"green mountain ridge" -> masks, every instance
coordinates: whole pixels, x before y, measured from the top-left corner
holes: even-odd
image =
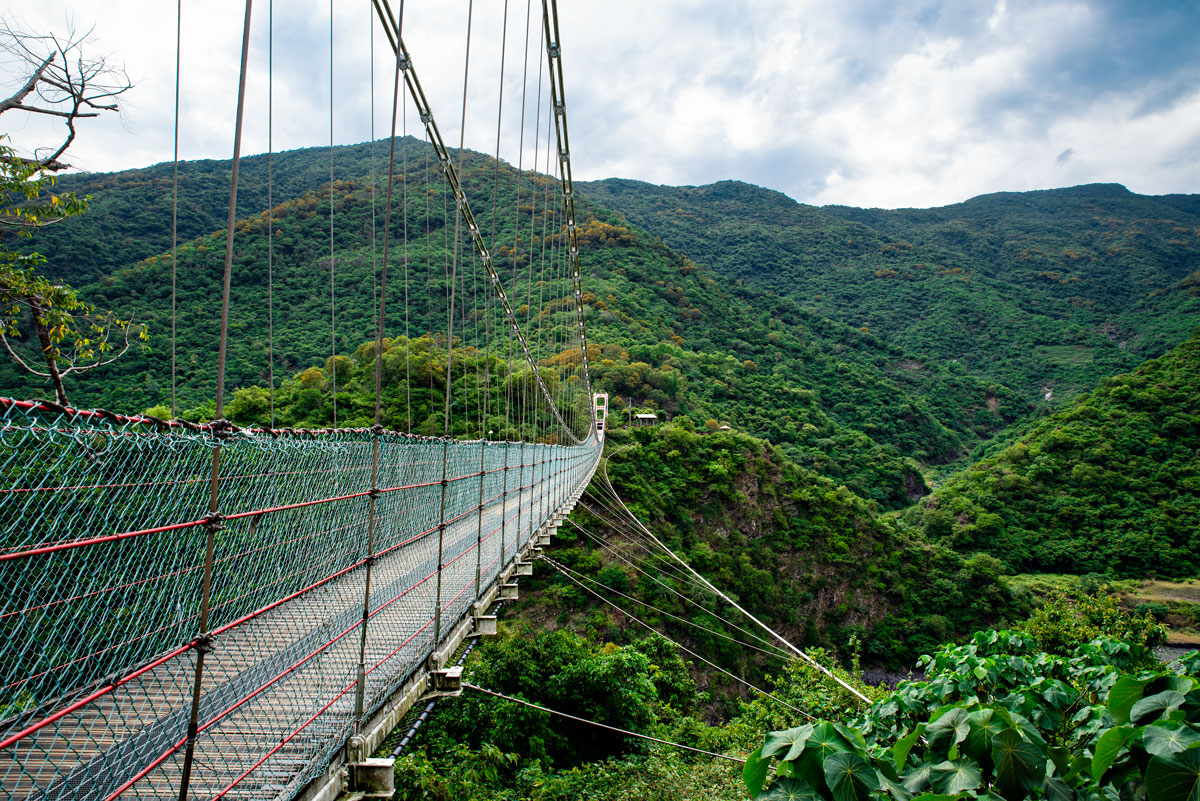
[[[698,187],[663,187],[617,178],[585,184],[587,194],[721,275],[776,292],[820,314],[875,333],[926,360],[955,365],[981,380],[1007,385],[1031,401],[1059,401],[1091,388],[1103,376],[1129,369],[1179,343],[1200,320],[1200,308],[1156,303],[1152,294],[1184,279],[1200,266],[1200,203],[1195,196],[1143,197],[1111,184],[1027,193],[1000,193],[941,208],[889,210],[805,206],[773,191],[733,181]]]
[[[598,207],[584,203],[580,231],[589,336],[599,349],[592,359],[597,387],[638,405],[691,416],[698,425],[714,418],[771,439],[800,461],[889,506],[903,506],[926,492],[920,466],[951,463],[1029,411],[1028,404],[1003,386],[988,386],[947,366],[930,364],[878,338],[750,286],[730,284]],[[170,392],[170,256],[163,253],[163,198],[170,195],[169,171],[162,166],[110,176],[78,176],[72,189],[95,194],[89,214],[38,233],[31,245],[49,257],[49,271],[70,281],[106,266],[119,253],[136,257],[83,288],[84,297],[102,306],[135,313],[154,332],[154,353],[133,354],[69,387],[74,403],[136,410],[167,401]],[[326,184],[285,199],[275,192],[275,369],[277,384],[311,366],[323,366],[329,354],[329,246],[329,188]],[[393,220],[393,271],[386,333],[393,337],[406,331],[396,266],[408,257],[410,336],[444,330],[444,298],[453,207],[424,145],[408,138],[397,161],[407,177],[408,213]],[[334,185],[334,256],[338,351],[350,356],[373,332],[372,274],[380,262],[382,212],[377,189],[373,245],[369,145],[335,151],[335,164],[357,164],[366,174]],[[528,263],[531,244],[562,235],[549,183],[477,154],[466,153],[464,183],[504,275]],[[178,267],[179,389],[182,410],[213,397],[219,280],[225,235],[218,230],[181,242]],[[268,364],[265,212],[255,207],[239,199],[228,386],[266,385]],[[542,341],[563,341],[573,322],[566,287],[527,286],[521,270],[510,291],[516,306],[529,306],[524,324],[541,329]],[[190,229],[209,227],[227,198],[221,161],[188,164],[180,195],[191,197]],[[284,187],[316,182],[328,165],[327,150],[276,154],[274,170],[295,164],[299,172]],[[126,244],[117,251],[93,248],[92,261],[76,265],[73,256],[113,218],[122,218]],[[0,369],[0,387],[8,393],[35,397],[45,391],[7,365]],[[325,426],[321,403],[296,418]],[[498,177],[496,236],[492,236],[493,179]],[[465,254],[462,268],[478,269],[474,255]],[[520,223],[521,244],[514,244],[512,231]]]

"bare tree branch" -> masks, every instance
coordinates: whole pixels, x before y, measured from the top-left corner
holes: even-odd
[[[50,378],[50,373],[40,371],[25,361],[12,347],[7,335],[0,331],[0,340],[11,357],[19,363],[23,369],[33,375],[46,378]]]
[[[107,55],[96,56],[85,52],[93,28],[79,34],[71,28],[65,36],[32,33],[21,29],[7,19],[0,17],[0,51],[18,64],[28,76],[12,96],[0,102],[0,115],[12,110],[61,118],[67,130],[60,144],[35,149],[33,159],[41,169],[54,172],[70,166],[59,159],[76,138],[75,120],[99,116],[104,112],[120,112],[118,97],[133,87],[127,73]]]
[[[32,74],[26,84],[22,87],[8,99],[0,103],[0,114],[11,108],[19,107],[24,99],[26,97],[35,90],[38,82],[43,79],[43,76],[50,63],[54,58],[55,54],[50,54],[43,62]]]

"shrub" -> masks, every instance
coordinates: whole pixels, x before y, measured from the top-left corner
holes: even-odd
[[[1054,654],[1067,655],[1085,643],[1100,637],[1107,637],[1124,641],[1130,644],[1140,665],[1148,667],[1156,664],[1151,648],[1166,642],[1166,629],[1152,617],[1142,612],[1129,613],[1120,608],[1117,597],[1103,592],[1089,595],[1077,591],[1053,593],[1042,607],[1018,627],[1031,636],[1041,650]]]
[[[905,683],[850,724],[819,721],[768,734],[763,745],[748,758],[743,776],[754,798],[859,801],[876,798],[910,801],[915,798],[1002,798],[1009,801],[1037,798],[1065,801],[1077,799],[1147,799],[1151,801],[1184,801],[1195,796],[1200,764],[1200,652],[1181,657],[1184,676],[1162,668],[1131,673],[1138,660],[1130,644],[1103,637],[1077,647],[1065,656],[1041,652],[1030,635],[1009,631],[978,632],[967,645],[947,645],[932,656],[921,657],[929,680]]]

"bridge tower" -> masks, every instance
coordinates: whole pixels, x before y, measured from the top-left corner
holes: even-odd
[[[598,434],[604,432],[606,427],[606,419],[608,412],[608,403],[609,397],[607,393],[599,392],[593,393],[594,409],[594,414]]]

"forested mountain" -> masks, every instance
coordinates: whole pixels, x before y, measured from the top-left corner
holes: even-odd
[[[974,376],[1011,387],[1030,400],[1062,400],[1092,387],[1101,377],[1129,369],[1179,343],[1200,321],[1200,303],[1169,290],[1200,268],[1200,198],[1189,196],[1144,197],[1116,185],[1095,185],[1047,191],[987,195],[944,208],[889,210],[805,206],[776,192],[732,181],[697,187],[663,187],[618,178],[587,184],[588,195],[721,275],[774,291],[820,314],[868,330],[927,360],[955,364]]]
[[[931,539],[968,553],[986,550],[1003,560],[1013,572],[1109,573],[1126,577],[1193,577],[1200,566],[1200,336],[1199,332],[1160,359],[1148,361],[1132,373],[1111,377],[1049,417],[1026,425],[1015,443],[958,474],[906,516]]]
[[[51,270],[78,288],[145,258],[171,252],[173,163],[164,164],[112,173],[77,173],[58,176],[54,189],[92,196],[87,213],[64,224],[40,229],[30,247],[49,257]],[[178,232],[181,243],[225,229],[227,220],[231,161],[223,160],[180,161],[179,165]],[[308,148],[272,154],[270,167],[273,201],[277,204],[329,184],[331,165],[329,148]],[[264,154],[243,157],[239,163],[238,217],[247,217],[268,207],[268,156]],[[378,174],[386,170],[387,142],[367,143],[335,148],[332,161],[335,176],[356,177],[371,175],[373,162]],[[404,156],[414,153],[415,139],[407,138],[396,156],[403,162]]]
[[[779,445],[787,459],[889,509],[905,508],[929,492],[926,476],[960,469],[971,452],[992,455],[1021,436],[1031,416],[1179,344],[1200,323],[1200,200],[1193,196],[1145,198],[1110,185],[983,197],[942,209],[886,211],[802,206],[778,193],[734,182],[676,189],[614,179],[586,185],[578,217],[594,386],[611,394],[618,417],[630,406],[687,416],[696,430],[725,423]],[[242,422],[268,422],[264,395],[273,348],[278,424],[318,426],[333,423],[335,373],[340,424],[362,424],[370,418],[375,297],[381,260],[383,145],[366,143],[333,151],[337,183],[328,185],[329,150],[310,149],[273,156],[273,282],[267,283],[266,157],[243,161],[234,264],[228,385],[243,390],[230,413]],[[94,196],[89,213],[40,231],[28,244],[48,257],[47,272],[80,287],[86,300],[134,315],[152,331],[152,352],[134,354],[68,385],[73,403],[135,411],[168,401],[170,384],[170,164],[116,174],[66,176],[58,186]],[[428,147],[408,136],[396,154],[405,213],[393,217],[387,336],[393,366],[385,386],[384,423],[432,433],[444,361],[446,269],[454,259],[454,208]],[[565,378],[571,364],[554,360],[548,343],[564,341],[574,321],[567,281],[534,282],[527,269],[536,250],[564,235],[553,182],[471,152],[463,154],[463,184],[548,376]],[[181,164],[177,322],[180,412],[196,418],[209,414],[214,383],[229,163],[208,161]],[[912,511],[904,520],[968,551],[990,549],[1015,569],[1083,569],[1029,545],[1069,523],[1026,514],[1015,496],[997,511],[984,491],[948,530]],[[486,314],[461,303],[455,358],[476,365]],[[0,369],[0,393],[29,397],[47,392],[7,362]],[[461,292],[479,280],[478,259],[464,249],[459,255]],[[975,511],[1001,515],[1010,540],[992,542],[981,534],[994,519],[975,520]],[[1184,474],[1157,472],[1147,493],[1174,493]],[[413,400],[400,379],[408,373],[429,390]],[[488,368],[501,375],[520,368],[494,353]],[[963,477],[932,502],[947,505],[967,479]],[[1100,548],[1086,564],[1115,559]],[[268,339],[268,308],[274,312],[274,343]],[[340,358],[329,364],[332,337]],[[330,218],[332,204],[332,315]]]
[[[598,206],[584,205],[580,232],[589,336],[598,349],[593,364],[597,388],[614,393],[617,412],[628,402],[689,416],[700,426],[712,418],[768,438],[786,449],[791,457],[888,506],[903,506],[926,492],[921,467],[952,462],[1030,410],[1027,402],[1003,386],[986,384],[947,365],[931,364],[866,332],[807,311],[793,300],[722,279]],[[94,195],[89,213],[39,233],[29,244],[48,257],[48,271],[75,284],[109,271],[82,289],[86,299],[134,316],[152,330],[152,353],[132,355],[69,386],[73,403],[136,410],[169,400],[170,352],[169,164],[142,171],[77,177],[62,186]],[[275,156],[274,172],[295,174],[275,188],[273,286],[268,288],[266,220],[260,160],[243,174],[237,229],[228,377],[230,387],[266,385],[268,376],[268,290],[274,294],[276,383],[313,366],[324,366],[330,351],[329,185],[285,197],[286,192],[319,182],[328,165],[328,151],[307,150]],[[572,320],[566,285],[532,286],[524,272],[532,248],[561,235],[550,183],[468,152],[463,181],[503,273],[517,272],[509,290],[525,319],[543,338],[561,340]],[[389,337],[444,332],[446,269],[453,250],[453,206],[424,144],[409,138],[397,156],[408,213],[393,218],[391,297],[385,334]],[[213,397],[223,241],[219,211],[227,200],[225,162],[184,164],[179,197],[188,222],[180,230],[202,234],[183,240],[179,251],[177,307],[180,409],[198,406]],[[372,203],[369,145],[335,150],[334,161],[349,176],[334,184],[333,236],[335,312],[338,352],[349,357],[373,334],[373,296],[382,247],[382,194]],[[27,397],[46,392],[6,363],[0,372],[1,391]],[[290,423],[328,424],[326,405],[308,403]],[[462,257],[464,282],[479,268],[473,254]],[[90,241],[112,241],[112,229],[123,232],[119,247],[91,247]],[[407,288],[396,273],[407,262]],[[355,407],[350,398],[338,400],[343,411]]]
[[[1001,562],[984,554],[964,558],[942,544],[931,544],[844,488],[791,462],[777,447],[737,432],[695,433],[682,424],[659,430],[614,431],[611,457],[604,471],[616,491],[659,538],[723,589],[760,613],[794,642],[843,648],[855,636],[871,663],[902,664],[950,636],[963,636],[983,624],[1020,617],[1023,608],[999,579]],[[761,659],[752,652],[677,623],[663,612],[719,628],[712,597],[707,597],[708,612],[695,610],[670,591],[688,588],[669,567],[641,556],[635,531],[622,534],[618,516],[604,504],[587,497],[579,525],[560,529],[552,557],[605,585],[629,592],[656,609],[643,610],[655,623],[722,664],[743,660],[749,673]],[[541,573],[535,586],[546,590],[529,601],[536,615],[557,615],[557,624],[591,630],[601,638],[620,641],[624,620],[562,574]]]

